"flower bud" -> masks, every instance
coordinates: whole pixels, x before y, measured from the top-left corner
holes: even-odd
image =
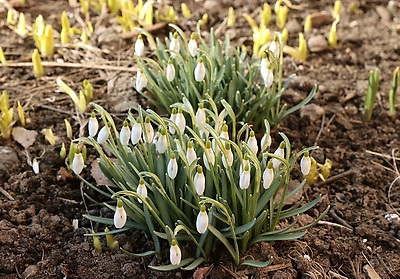
[[[147,189],[145,185],[145,183],[143,179],[140,179],[139,184],[137,187],[136,191],[137,193],[138,194],[145,199],[147,196]],[[138,199],[139,203],[142,203],[141,199]]]
[[[172,82],[174,80],[175,76],[175,68],[171,60],[169,60],[166,68],[166,77],[169,82]]]
[[[271,136],[269,134],[265,133],[261,140],[261,151],[263,152],[268,148],[269,148],[272,142]]]
[[[250,135],[248,139],[247,144],[254,153],[256,155],[257,155],[258,149],[257,139],[256,139],[254,131],[252,131],[251,130]]]
[[[225,124],[222,126],[222,130],[220,134],[220,138],[223,138],[229,140],[228,126],[229,125]]]
[[[114,225],[117,229],[122,228],[123,228],[125,224],[127,219],[127,215],[125,210],[123,206],[123,202],[120,198],[117,202],[117,205],[114,216]]]
[[[90,137],[94,137],[97,134],[99,126],[97,119],[94,112],[92,112],[91,116],[88,123],[88,127],[89,135]]]
[[[240,176],[239,183],[239,187],[243,190],[248,188],[250,184],[250,167],[248,164],[244,169]]]
[[[176,240],[172,240],[171,242],[170,253],[170,261],[172,265],[179,265],[181,261],[181,251],[178,245],[177,244]]]
[[[201,135],[204,132],[206,132],[204,124],[206,123],[206,113],[204,108],[204,104],[202,103],[200,103],[197,110],[196,115],[196,123]]]
[[[197,55],[198,47],[197,42],[194,37],[194,34],[192,34],[190,39],[188,43],[188,49],[191,56],[194,57]]]
[[[210,140],[207,140],[206,145],[206,149],[204,150],[203,157],[203,161],[205,166],[209,171],[210,169],[210,164],[213,166],[215,162],[215,157],[214,153],[212,149],[212,145]]]
[[[250,166],[250,164],[249,155],[247,154],[245,154],[241,165],[240,164],[239,174],[240,176],[243,170],[247,165]]]
[[[206,71],[203,60],[203,58],[200,58],[195,68],[194,73],[195,80],[198,82],[202,82],[203,81],[205,77]]]
[[[284,153],[285,143],[283,142],[282,141],[280,145],[274,153],[274,155],[278,156],[284,159]],[[272,159],[273,167],[274,168],[278,168],[281,163],[281,161],[275,158]]]
[[[176,113],[175,123],[179,129],[180,133],[183,134],[186,126],[186,121],[184,116],[182,112],[182,109],[179,109],[177,115]]]
[[[174,56],[178,54],[180,50],[180,45],[178,37],[178,33],[176,32],[175,32],[172,39],[171,40],[169,46],[169,50],[171,50],[171,56]]]
[[[131,142],[134,146],[135,145],[140,141],[140,139],[142,132],[142,127],[140,123],[138,122],[137,122],[133,125],[131,133]]]
[[[143,138],[146,143],[151,143],[154,137],[154,130],[150,122],[150,118],[148,117],[146,117],[145,120],[143,132]]]
[[[170,159],[170,160],[167,166],[167,172],[168,176],[172,179],[176,179],[175,178],[178,172],[178,166],[175,154],[173,153],[172,152]]]
[[[161,129],[159,137],[156,143],[156,151],[161,154],[165,153],[168,147],[167,135],[165,130],[163,129]]]
[[[188,159],[188,164],[190,165],[197,159],[197,155],[193,147],[193,143],[194,142],[190,141],[189,140],[186,154],[187,161]]]
[[[138,69],[137,74],[136,83],[136,87],[137,91],[141,92],[143,88],[147,86],[147,79],[145,75],[142,70]]]
[[[234,158],[233,155],[230,144],[228,143],[225,144],[226,154],[226,158],[224,153],[222,159],[223,164],[225,168],[232,166]]]
[[[144,44],[143,39],[141,34],[140,34],[137,39],[135,43],[134,50],[135,48],[135,55],[139,57],[142,57],[144,54],[144,46],[145,48]]]
[[[101,144],[105,143],[108,138],[109,134],[108,129],[106,124],[99,132],[98,136],[97,137],[97,141],[100,145]]]
[[[176,108],[172,108],[172,111],[170,116],[170,120],[175,123],[176,116],[177,114],[177,110]],[[175,130],[174,127],[172,127],[171,123],[169,126],[169,131],[172,135],[175,134]]]
[[[197,231],[201,234],[204,234],[206,231],[208,227],[208,224],[209,220],[205,205],[201,205],[201,208],[196,220],[196,227]]]
[[[32,168],[35,174],[38,174],[39,172],[39,162],[35,157],[32,162]]]
[[[300,165],[302,174],[305,176],[309,174],[311,167],[311,159],[307,150],[304,154],[304,155],[301,160]]]
[[[130,130],[127,121],[124,121],[123,126],[120,131],[119,137],[122,145],[127,146],[129,142],[130,136]]]
[[[84,160],[82,155],[79,151],[75,153],[74,158],[72,164],[72,169],[75,174],[79,175],[82,171],[84,167]]]
[[[273,40],[270,44],[268,49],[273,53],[277,60],[279,58],[280,50],[279,43],[275,40]]]
[[[263,187],[264,189],[268,189],[271,185],[273,181],[274,177],[274,174],[273,165],[272,161],[269,161],[267,166],[263,173]]]
[[[272,87],[270,86],[272,85],[274,78],[273,71],[272,71],[270,63],[266,57],[264,57],[263,59],[262,57],[260,68],[261,75],[263,79],[266,88]]]
[[[197,170],[195,175],[194,178],[194,184],[196,191],[196,192],[199,196],[203,195],[205,188],[205,175],[204,175],[202,167],[199,165],[198,167],[197,165]]]

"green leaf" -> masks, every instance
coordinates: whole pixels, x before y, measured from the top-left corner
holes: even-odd
[[[253,260],[247,260],[243,261],[240,265],[241,266],[245,265],[254,267],[263,268],[268,266],[272,263],[273,259],[272,256],[269,261],[264,262]]]
[[[303,213],[312,208],[320,201],[321,197],[322,196],[318,196],[316,199],[309,203],[299,208],[293,209],[294,210],[289,210],[285,212],[281,212],[279,219],[285,219],[299,214]]]
[[[114,234],[119,233],[130,229],[128,228],[123,228],[115,230],[106,232],[100,232],[94,233],[84,234],[84,236],[98,236]]]
[[[234,229],[235,233],[235,235],[238,235],[243,233],[249,230],[254,226],[255,222],[256,219],[253,219],[252,221],[244,225],[237,227]],[[226,231],[227,232],[223,232],[223,235],[228,238],[228,237],[232,237],[232,232],[230,228],[230,227],[220,230],[222,231]]]
[[[250,243],[250,245],[251,245],[258,242],[270,242],[275,241],[294,240],[300,238],[306,234],[305,230],[304,232],[295,233],[287,234],[280,234],[276,235],[276,234],[265,236],[260,236],[253,239]]]
[[[91,221],[108,225],[114,225],[113,219],[109,218],[95,216],[87,214],[84,214],[83,217],[84,217]],[[142,225],[136,223],[131,221],[127,221],[125,225],[126,228],[133,228],[145,231],[148,229]]]
[[[191,263],[196,259],[193,258],[186,258],[181,261],[180,264],[176,265],[171,265],[173,264],[161,266],[150,266],[149,264],[149,267],[155,270],[162,271],[169,271],[177,269],[187,265]]]
[[[198,258],[189,265],[187,267],[181,268],[184,270],[192,270],[199,266],[202,262],[204,262],[205,259],[203,257],[199,257],[201,258]]]
[[[234,249],[227,239],[227,238],[223,236],[223,234],[218,231],[215,227],[210,224],[209,223],[208,228],[212,234],[214,234],[222,243],[228,250],[235,261],[236,262],[238,263],[239,261],[239,252],[234,250]]]
[[[148,251],[141,253],[135,253],[129,252],[126,250],[120,247],[120,251],[121,250],[125,253],[131,256],[136,257],[142,257],[152,255],[157,253],[154,251]]]

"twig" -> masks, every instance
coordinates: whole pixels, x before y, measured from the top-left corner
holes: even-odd
[[[324,113],[322,118],[321,125],[321,126],[319,131],[316,137],[316,139],[314,145],[315,146],[317,146],[317,144],[321,135],[325,128],[329,126],[332,122],[336,115],[334,114],[325,125],[325,115]]]
[[[328,272],[328,273],[335,278],[340,279],[348,279],[348,277],[343,276],[335,272],[331,271]]]
[[[291,267],[293,265],[285,263],[287,264],[278,264],[269,266],[262,268],[261,267],[261,272],[270,272],[279,270]]]
[[[331,183],[335,181],[343,178],[348,176],[355,175],[356,175],[357,178],[358,172],[351,170],[349,170],[331,177],[327,179],[324,181],[322,181],[316,185],[318,187],[323,186],[323,185]]]
[[[389,159],[398,160],[400,160],[400,158],[398,157],[394,157],[392,154],[392,156],[385,154],[380,153],[368,150],[365,150],[365,152],[370,154],[382,157]]]
[[[2,187],[0,187],[0,192],[10,200],[12,201],[16,200]]]
[[[162,22],[144,28],[144,32],[145,31],[150,33],[155,32],[166,27],[167,26],[167,22]],[[134,31],[122,34],[120,36],[124,39],[134,38],[135,37],[142,33],[142,31],[140,30],[134,30]]]
[[[321,220],[316,224],[323,225],[328,225],[332,226],[337,227],[351,231],[353,231],[353,229],[343,225],[327,221],[323,221]]]
[[[42,104],[42,105],[39,106],[42,107],[42,108],[50,110],[64,114],[70,115],[71,116],[75,114],[72,112],[71,112],[64,110],[60,109],[50,106]]]
[[[353,229],[352,226],[351,226],[343,219],[337,215],[333,209],[333,208],[329,211],[328,215],[333,218],[336,222],[352,230]]]
[[[221,264],[221,267],[226,271],[232,276],[236,279],[240,279],[240,277],[228,268]]]

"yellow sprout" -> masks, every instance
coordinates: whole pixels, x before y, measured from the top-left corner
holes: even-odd
[[[49,145],[55,146],[56,142],[56,139],[54,135],[52,130],[50,129],[42,129],[41,132],[45,137],[45,139],[51,144]]]
[[[87,0],[80,0],[81,8],[81,10],[82,14],[86,16],[87,14],[88,16],[89,8],[89,1]]]
[[[66,157],[66,148],[64,143],[63,142],[60,150],[60,153],[59,154],[61,159],[65,159]]]
[[[304,23],[304,32],[307,33],[311,31],[312,29],[312,22],[311,15],[307,15]]]
[[[306,41],[304,37],[303,33],[299,33],[299,45],[297,49],[293,48],[294,47],[286,46],[285,44],[283,51],[288,54],[295,58],[297,60],[306,60],[307,58],[308,50]]]
[[[24,13],[20,13],[19,18],[18,24],[16,32],[19,35],[23,37],[25,37],[28,31],[27,30],[26,25],[26,21]]]
[[[191,16],[191,12],[186,4],[187,3],[181,3],[181,10],[183,15],[185,19],[189,19]]]
[[[44,71],[41,59],[39,53],[40,52],[36,49],[35,49],[32,55],[33,71],[33,73],[36,78],[40,78],[40,77],[44,76]]]
[[[274,7],[274,11],[277,16],[279,13],[280,7],[281,9],[282,0],[277,0]]]
[[[84,95],[82,91],[81,90],[78,98],[78,95],[73,90],[58,77],[56,81],[58,86],[59,86],[62,91],[69,95],[69,96],[76,106],[81,113],[83,113],[86,109],[86,100]]]
[[[89,103],[93,98],[93,88],[90,82],[90,81],[85,79],[83,82],[83,93],[85,97],[87,103]]]
[[[263,25],[268,26],[270,24],[271,18],[271,9],[268,3],[264,3],[263,9],[261,10],[260,15],[260,25]]]
[[[118,246],[119,245],[118,241],[115,240],[112,234],[106,234],[107,245],[110,250],[115,250]],[[107,226],[104,231],[107,233],[108,231],[109,233],[109,230]]]
[[[100,240],[98,236],[93,236],[93,245],[96,250],[101,253],[102,251],[102,245]],[[95,233],[93,230],[92,233]]]
[[[340,14],[343,6],[341,1],[340,0],[336,0],[334,4],[334,7],[332,13],[333,18],[337,19],[339,16],[340,18]]]
[[[139,13],[139,22],[144,26],[148,26],[153,24],[153,5],[151,1],[146,1]],[[173,11],[173,17],[175,17],[175,11]],[[172,10],[174,9],[171,6]]]
[[[60,36],[61,44],[68,44],[69,42],[69,32],[64,28],[62,28]]]
[[[14,25],[16,23],[15,19],[15,15],[13,11],[10,8],[7,13],[7,23],[11,25]]]
[[[328,40],[330,46],[332,47],[336,47],[337,45],[337,25],[340,19],[340,17],[337,17],[335,21],[333,23],[330,29]]]
[[[3,51],[2,47],[0,47],[0,63],[4,65],[7,64],[7,61]]]
[[[25,115],[24,110],[19,100],[17,103],[17,109],[19,120],[21,124],[21,126],[25,127],[26,123]]]
[[[67,119],[64,119],[64,121],[66,128],[66,133],[68,138],[71,139],[72,139],[73,135],[72,127],[70,123]]]
[[[0,108],[1,112],[0,131],[1,136],[6,139],[10,138],[13,124],[13,116],[14,112],[13,108],[9,108],[9,102],[8,95],[6,91],[3,91],[1,96],[0,97]]]
[[[52,57],[54,54],[54,43],[53,30],[51,25],[46,25],[44,35],[42,39],[41,46],[41,53],[42,53],[44,57]]]
[[[285,27],[282,31],[282,42],[284,46],[287,42],[289,35],[287,27],[286,29]]]
[[[305,177],[304,175],[304,179],[306,179],[306,183],[311,185],[317,183],[319,179],[323,181],[325,181],[330,175],[330,173],[332,165],[332,161],[328,159],[326,159],[324,164],[318,164],[314,158],[310,156],[311,162],[311,166],[310,171]]]
[[[86,31],[86,28],[84,27],[82,28],[81,37],[80,36],[82,43],[87,44],[89,43],[89,40],[88,35]]]
[[[67,34],[72,35],[74,34],[70,34],[71,27],[70,24],[68,16],[66,12],[64,10],[61,16],[61,22],[62,28],[66,30]]]
[[[285,26],[287,18],[288,12],[288,7],[286,6],[281,6],[278,12],[276,22],[277,20],[276,24],[278,28],[283,29]]]
[[[209,18],[207,13],[203,15],[200,21],[200,25],[203,26],[205,26],[207,24],[208,20],[208,18]]]
[[[228,16],[227,25],[230,27],[234,27],[235,23],[235,15],[234,8],[232,7],[229,8]]]

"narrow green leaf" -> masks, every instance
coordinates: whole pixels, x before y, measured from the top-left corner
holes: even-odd
[[[269,266],[272,262],[272,256],[271,259],[265,262],[258,261],[254,260],[247,260],[243,261],[240,265],[241,266],[245,265],[254,267],[263,268]]]
[[[203,257],[199,257],[201,258],[198,258],[189,265],[181,269],[184,270],[192,270],[199,266],[200,264],[204,262],[205,259]]]
[[[162,271],[169,271],[177,269],[187,265],[193,262],[194,260],[194,258],[186,258],[181,261],[180,264],[176,265],[171,265],[173,264],[161,266],[150,266],[149,264],[149,267],[155,270]]]

